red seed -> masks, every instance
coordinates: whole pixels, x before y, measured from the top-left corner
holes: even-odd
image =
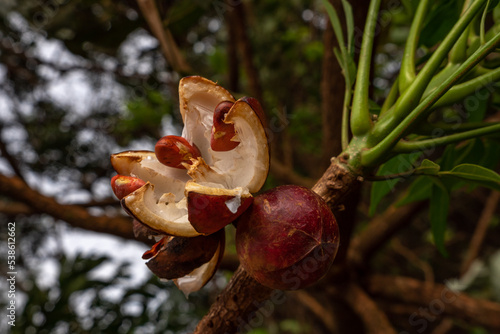
[[[143,186],[146,183],[143,180],[135,177],[119,175],[115,175],[111,180],[111,186],[116,197],[121,200],[124,197],[128,195]]]
[[[155,153],[158,160],[164,165],[175,168],[184,169],[183,163],[192,164],[191,159],[195,159],[202,156],[196,145],[192,145],[184,138],[179,136],[169,135],[161,138],[155,145]]]
[[[219,103],[215,109],[213,117],[213,124],[211,138],[211,146],[212,150],[217,151],[228,151],[233,149],[239,145],[239,142],[230,140],[235,136],[235,129],[233,124],[229,124],[224,122],[224,118],[234,104],[233,102],[226,101]]]

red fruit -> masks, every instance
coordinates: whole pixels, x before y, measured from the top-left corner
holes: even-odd
[[[170,135],[161,138],[155,145],[155,153],[158,160],[163,164],[167,166],[181,169],[185,169],[183,163],[192,164],[191,159],[195,159],[202,156],[196,145],[191,145],[185,138],[178,136]]]
[[[143,180],[135,177],[119,175],[115,175],[111,180],[111,186],[116,197],[121,200],[124,197],[128,195],[138,189],[142,187],[145,183]]]
[[[186,187],[187,191],[186,198],[187,196],[188,217],[189,221],[196,231],[204,235],[211,234],[220,230],[232,222],[250,206],[253,200],[252,195],[248,193],[242,194],[236,194],[231,190],[224,190],[207,192],[202,188],[213,190],[207,187],[196,186],[192,183]]]
[[[254,204],[237,220],[236,241],[236,247],[240,262],[247,271],[260,283],[273,289],[294,290],[313,284],[327,272],[333,261],[337,252],[339,244],[339,232],[337,223],[333,214],[324,200],[315,193],[306,188],[292,185],[277,187],[254,198]]]
[[[212,150],[217,151],[228,151],[233,149],[239,145],[239,141],[234,141],[232,140],[235,135],[235,131],[234,124],[230,123],[225,123],[224,120],[226,115],[234,104],[233,102],[225,101],[218,104],[216,108],[213,117],[213,123],[211,137],[211,146]]]

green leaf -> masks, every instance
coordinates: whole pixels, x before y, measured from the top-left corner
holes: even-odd
[[[500,160],[500,146],[498,141],[492,140],[481,140],[484,147],[484,151],[483,155],[480,160],[480,165],[487,168],[494,169],[498,164]]]
[[[337,12],[330,2],[327,0],[322,0],[322,2],[326,10],[329,17],[337,40],[340,48],[342,52],[343,55],[345,50],[346,51],[344,42],[342,26],[338,16]]]
[[[343,6],[346,23],[347,31],[347,47],[348,53],[352,58],[354,55],[354,18],[352,10],[352,6],[350,4],[347,0],[342,0],[342,4]]]
[[[467,117],[467,122],[479,122],[483,121],[489,106],[490,97],[491,93],[489,92],[488,88],[483,88],[481,89],[476,89],[475,94],[469,96],[469,98],[466,97],[463,104],[465,108]],[[466,100],[469,103],[465,103]],[[485,86],[487,83],[484,83]]]
[[[387,176],[395,174],[403,173],[413,168],[413,164],[418,160],[422,153],[411,153],[409,154],[401,154],[391,159],[380,167],[377,173],[378,176]],[[396,184],[402,180],[400,179],[388,178],[387,180],[374,182],[371,189],[371,195],[369,213],[371,215],[375,214],[376,209],[382,198],[392,191]]]
[[[444,171],[439,173],[439,176],[456,178],[470,182],[493,189],[500,191],[500,175],[494,171],[490,169],[478,165],[470,164],[462,164],[457,166],[450,171]]]
[[[456,144],[449,144],[451,145],[447,145],[447,146],[439,160],[439,164],[440,164],[442,170],[449,170],[454,167],[457,163],[457,151]]]
[[[342,53],[341,52],[337,47],[334,47],[333,51],[340,66],[343,72],[344,77],[348,78],[347,77],[347,76],[349,72],[347,68],[346,67],[345,60]]]
[[[487,8],[488,12],[489,12],[495,9],[495,8],[500,2],[500,0],[490,0]]]
[[[424,200],[430,198],[431,194],[431,191],[433,183],[431,177],[425,176],[418,176],[411,184],[408,188],[404,197],[396,203],[396,206],[402,206],[411,203]]]
[[[467,144],[460,147],[455,147],[456,155],[455,161],[453,165],[454,166],[465,163],[477,163],[482,165],[482,163],[478,163],[484,156],[484,148],[483,141],[478,138],[476,139],[470,140]],[[450,145],[451,147],[455,145]],[[447,169],[454,168],[452,167]]]
[[[447,257],[448,255],[445,248],[445,236],[450,198],[448,191],[438,178],[432,178],[433,182],[429,211],[432,235],[437,248],[443,256]]]
[[[461,11],[461,6],[457,5],[456,1],[450,1],[442,0],[440,1],[436,1],[433,9],[431,9],[426,23],[420,35],[420,40],[423,45],[430,47],[434,45],[444,38],[458,19]]]
[[[425,175],[437,175],[440,169],[439,165],[427,159],[424,159],[419,167],[415,169],[415,173]]]
[[[356,65],[354,61],[354,49],[353,45],[354,37],[354,24],[352,10],[351,6],[347,1],[343,0],[343,3],[346,21],[347,29],[348,44],[346,48],[343,33],[342,26],[337,13],[335,9],[328,0],[321,0],[329,16],[339,47],[340,49],[334,48],[334,52],[339,63],[344,73],[346,80],[352,86],[355,80],[356,74]],[[346,87],[346,89],[350,89],[350,87]]]

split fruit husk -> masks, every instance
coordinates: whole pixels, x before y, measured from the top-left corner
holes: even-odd
[[[224,230],[222,230],[214,234],[207,236],[199,236],[190,238],[170,236],[165,236],[148,251],[144,253],[143,259],[148,260],[147,265],[150,270],[157,276],[162,279],[173,280],[178,287],[187,294],[193,291],[197,291],[207,283],[212,277],[222,258],[224,252],[225,242]]]
[[[215,83],[202,77],[194,76],[184,78],[180,81],[179,90],[180,110],[184,124],[182,136],[191,146],[196,148],[200,154],[194,154],[190,161],[170,166],[161,163],[153,151],[128,151],[111,155],[112,166],[119,175],[136,178],[144,181],[144,185],[123,197],[121,203],[126,212],[139,222],[154,230],[169,236],[191,238],[216,233],[232,222],[250,206],[253,200],[252,194],[260,190],[266,180],[269,169],[269,150],[263,113],[259,103],[254,98],[243,98],[236,101],[228,91]],[[215,108],[224,100],[234,104],[224,116],[223,122],[234,126],[234,135],[230,140],[240,143],[226,151],[216,151],[211,148],[211,138]],[[211,265],[198,267],[207,272],[202,275],[190,277],[211,277],[215,268]],[[183,281],[180,285],[187,287],[196,286],[195,282],[188,284]]]
[[[189,237],[210,234],[235,220],[249,204],[253,193],[258,191],[264,183],[269,169],[269,149],[263,119],[263,111],[254,98],[243,98],[236,102],[228,91],[209,80],[199,77],[188,77],[181,80],[179,89],[181,112],[184,123],[183,137],[190,143],[199,149],[201,156],[193,160],[191,165],[185,164],[186,170],[165,166],[159,162],[154,152],[144,151],[128,151],[112,155],[111,160],[113,167],[120,175],[133,176],[147,182],[144,186],[123,198],[122,205],[134,218],[154,229],[162,231],[170,235]],[[210,141],[215,107],[222,101],[235,101],[223,120],[235,126],[235,139],[241,143],[231,151],[215,151],[210,148]],[[200,211],[200,203],[206,207]],[[221,214],[207,214],[209,212]]]

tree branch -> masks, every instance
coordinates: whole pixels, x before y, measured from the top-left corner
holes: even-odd
[[[337,332],[337,327],[335,319],[332,315],[331,311],[329,310],[313,296],[309,293],[303,290],[298,290],[291,293],[292,296],[300,303],[304,305],[312,312],[316,315],[316,316],[331,333]]]
[[[12,156],[8,150],[6,145],[0,136],[0,152],[1,154],[7,161],[16,175],[24,182],[25,182],[25,180],[22,172],[20,168],[17,160]],[[4,125],[0,124],[0,135],[2,130],[3,126]]]
[[[137,0],[138,5],[142,13],[152,32],[159,42],[163,54],[167,61],[173,69],[175,71],[179,73],[189,73],[191,70],[181,53],[171,33],[168,29],[164,29],[159,13],[154,0]]]
[[[298,174],[289,166],[283,164],[277,159],[273,159],[271,163],[271,171],[275,177],[284,182],[293,184],[303,186],[310,188],[314,185],[314,180],[311,179]]]
[[[213,334],[234,333],[244,329],[248,326],[252,327],[252,321],[257,315],[254,311],[262,306],[262,302],[266,300],[270,297],[273,290],[261,285],[256,281],[240,266],[229,283],[217,298],[211,307],[208,313],[199,323],[194,333],[203,334]],[[280,292],[275,290],[278,297],[283,298],[283,296],[279,296]]]
[[[37,212],[45,213],[53,217],[64,221],[72,226],[97,232],[106,233],[122,237],[128,239],[135,239],[133,233],[131,219],[124,217],[92,216],[88,211],[81,207],[76,205],[65,205],[58,203],[55,199],[46,196],[34,190],[17,177],[9,177],[0,174],[0,187],[5,195],[12,199],[18,200]]]
[[[363,321],[366,333],[373,334],[396,334],[396,332],[390,323],[385,313],[379,308],[375,302],[360,286],[355,283],[349,283],[340,288],[334,289],[329,288],[329,292],[337,296],[342,297],[359,317]]]
[[[350,262],[358,266],[364,265],[375,252],[401,228],[409,222],[411,217],[415,215],[421,209],[424,204],[423,202],[415,202],[401,207],[391,206],[381,215],[375,217],[365,229],[357,236],[352,240],[348,256]]]
[[[345,81],[343,77],[341,68],[334,54],[333,50],[338,44],[335,38],[332,26],[328,24],[323,37],[324,51],[322,63],[321,95],[322,127],[322,161],[328,162],[331,157],[338,155],[341,151],[341,139],[338,134],[341,132],[343,101],[343,94],[337,94],[344,91],[345,87]],[[338,12],[342,13],[342,7],[340,1],[331,1],[333,5]]]
[[[465,257],[460,270],[461,275],[464,275],[468,270],[473,262],[477,257],[486,234],[489,225],[500,200],[500,192],[496,191],[492,191],[486,202],[485,206],[482,213],[478,220],[476,228],[472,237]]]
[[[259,73],[253,62],[253,49],[247,33],[247,18],[245,4],[244,2],[239,2],[237,6],[232,5],[233,10],[228,12],[228,18],[233,21],[231,26],[235,28],[235,37],[244,68],[248,78],[249,86],[249,90],[253,96],[262,103],[264,103],[262,92],[262,87],[260,82]],[[231,6],[230,2],[227,6]]]
[[[439,315],[447,315],[465,320],[465,321],[487,327],[491,329],[500,330],[500,304],[485,300],[473,298],[466,294],[454,291],[441,284],[431,284],[411,278],[380,275],[374,275],[367,278],[366,283],[366,288],[370,294],[387,299],[420,305],[430,312],[435,319]],[[415,312],[419,309],[416,305]]]
[[[0,201],[0,213],[9,216],[13,216],[22,214],[23,215],[31,215],[35,213],[29,206],[23,203],[18,202],[4,201]]]

